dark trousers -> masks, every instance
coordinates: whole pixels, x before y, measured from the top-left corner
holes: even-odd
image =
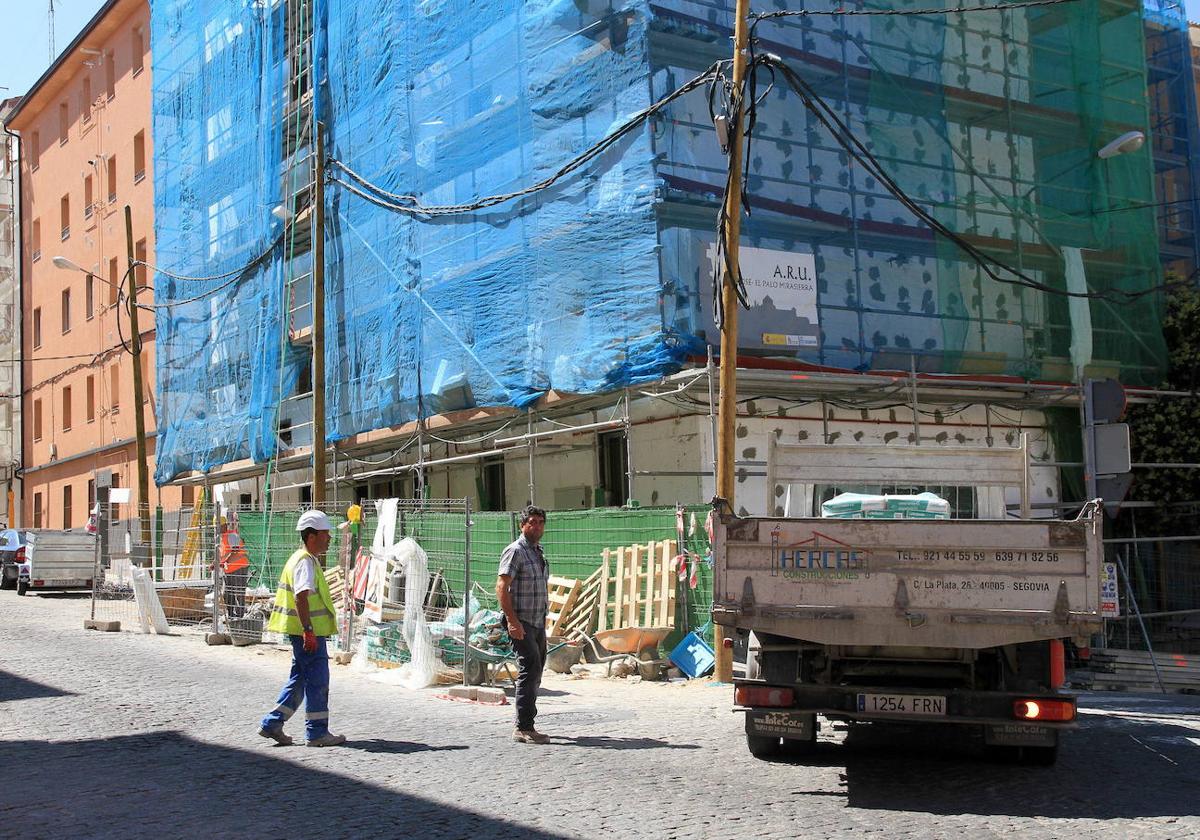
[[[228,620],[242,617],[245,611],[245,600],[249,571],[249,567],[244,567],[235,571],[223,573],[222,586],[222,594]]]
[[[515,690],[516,729],[521,730],[532,730],[537,712],[537,695],[541,684],[547,650],[547,639],[544,626],[539,626],[522,621],[526,636],[522,640],[512,639],[512,645],[517,656],[518,674]]]

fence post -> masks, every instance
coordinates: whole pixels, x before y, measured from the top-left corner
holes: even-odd
[[[100,512],[99,505],[97,505],[96,523],[97,529],[94,553],[94,563],[90,610],[90,620],[95,621],[96,605],[96,601],[100,584],[101,564],[101,547],[100,528],[105,520]]]
[[[463,606],[464,616],[464,639],[462,673],[464,686],[468,685],[468,674],[470,651],[470,623],[472,616],[470,608],[471,586],[471,570],[470,566],[471,544],[471,530],[472,526],[470,501],[468,497],[464,502],[464,522],[465,526],[464,537],[464,602]]]
[[[164,560],[164,549],[163,545],[164,535],[164,517],[162,505],[160,504],[156,506],[155,518],[154,549],[155,581],[162,581],[164,578],[163,570]]]

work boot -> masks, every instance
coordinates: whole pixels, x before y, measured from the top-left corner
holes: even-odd
[[[520,729],[515,729],[513,735],[513,741],[520,743],[545,744],[550,742],[549,736],[542,734],[533,729],[524,730]]]
[[[289,746],[294,743],[292,738],[283,732],[282,726],[270,729],[264,727],[259,729],[258,734],[262,737],[273,740],[280,746]]]
[[[347,740],[344,735],[336,735],[332,733],[328,733],[315,739],[309,739],[305,744],[310,747],[324,747],[343,745]]]

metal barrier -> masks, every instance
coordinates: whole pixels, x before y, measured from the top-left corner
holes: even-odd
[[[136,578],[143,570],[155,592],[168,624],[172,626],[212,626],[215,617],[211,595],[213,586],[214,538],[211,507],[203,506],[172,511],[154,511],[150,546],[142,546],[140,538],[140,522],[137,518],[110,520],[102,518],[97,524],[101,532],[97,547],[96,572],[93,577],[92,618],[104,621],[120,621],[124,628],[138,627],[143,617],[135,593]]]
[[[1200,535],[1159,537],[1131,537],[1106,540],[1106,561],[1114,565],[1118,574],[1118,594],[1121,616],[1106,621],[1106,640],[1109,647],[1131,650],[1152,650],[1158,652],[1188,654],[1200,654]]]

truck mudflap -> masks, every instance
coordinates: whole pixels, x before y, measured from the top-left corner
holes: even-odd
[[[764,682],[735,680],[735,693],[740,688],[755,689],[754,698],[763,697],[763,689],[772,689],[770,696],[781,705],[772,708],[756,705],[754,699],[733,707],[770,727],[801,725],[793,722],[817,714],[840,720],[973,725],[984,725],[987,743],[1016,746],[1048,746],[1057,736],[1056,731],[1077,728],[1076,698],[1072,695],[1049,692],[1022,693],[955,689],[827,686],[769,686]],[[1019,712],[1027,714],[1053,709],[1055,719],[1018,717]]]

